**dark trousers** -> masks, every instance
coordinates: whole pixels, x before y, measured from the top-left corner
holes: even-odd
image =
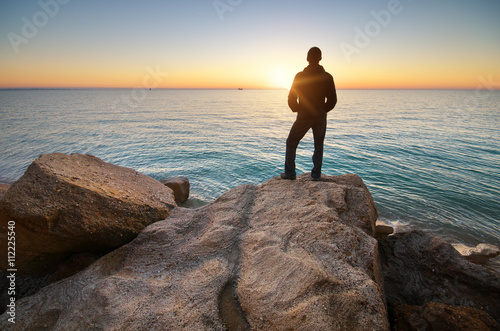
[[[301,140],[309,130],[312,128],[314,140],[313,167],[310,175],[314,178],[319,178],[321,175],[321,170],[323,158],[323,149],[327,123],[326,115],[321,117],[313,119],[302,119],[298,116],[291,129],[288,137],[286,143],[285,170],[285,174],[290,175],[296,175],[295,164],[296,154],[296,150]]]

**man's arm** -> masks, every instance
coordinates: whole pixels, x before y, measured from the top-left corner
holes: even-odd
[[[330,111],[336,106],[337,102],[337,97],[335,85],[334,81],[332,76],[330,75],[328,83],[327,94],[326,98],[327,100],[325,105],[327,113],[328,112]]]
[[[297,74],[294,79],[293,83],[290,89],[288,97],[288,104],[290,108],[293,112],[298,112],[299,108],[298,97],[296,89]]]

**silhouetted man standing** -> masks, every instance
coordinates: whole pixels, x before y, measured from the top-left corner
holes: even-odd
[[[295,166],[296,150],[300,141],[304,137],[308,130],[312,128],[314,140],[314,153],[312,158],[314,166],[311,173],[312,180],[319,180],[321,176],[321,172],[323,157],[323,148],[326,131],[327,121],[327,113],[334,108],[337,102],[336,90],[333,77],[328,73],[319,64],[322,58],[321,49],[314,47],[309,50],[307,57],[309,64],[303,71],[298,73],[295,77],[288,96],[288,104],[292,111],[298,113],[297,118],[292,127],[286,142],[286,149],[285,172],[281,174],[281,178],[286,179],[296,179],[296,173]]]

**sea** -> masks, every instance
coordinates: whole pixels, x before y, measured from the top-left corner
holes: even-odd
[[[211,202],[230,189],[246,184],[261,184],[283,172],[285,142],[296,115],[287,107],[287,90],[274,90],[78,89],[54,90],[0,90],[0,182],[12,183],[21,177],[31,162],[41,155],[55,152],[92,154],[107,162],[131,168],[159,180],[175,176],[187,176],[191,185],[191,199]],[[479,88],[475,90],[338,90],[338,105],[329,113],[324,155],[323,175],[357,174],[363,178],[376,203],[380,220],[394,226],[397,230],[422,229],[444,237],[451,241],[473,246],[483,242],[500,246],[500,92]],[[313,139],[310,131],[299,145],[297,156],[297,173],[310,172],[312,165]]]

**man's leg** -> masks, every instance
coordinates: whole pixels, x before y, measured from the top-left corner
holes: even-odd
[[[301,120],[297,119],[293,125],[291,129],[288,137],[286,143],[285,169],[285,175],[289,177],[295,177],[296,175],[295,167],[296,151],[300,141],[311,127],[312,122],[309,120]]]
[[[311,173],[311,177],[314,179],[319,179],[321,176],[321,172],[323,157],[324,141],[326,133],[327,121],[326,116],[316,120],[312,127],[313,131],[314,141],[314,151],[312,159],[314,166]]]

